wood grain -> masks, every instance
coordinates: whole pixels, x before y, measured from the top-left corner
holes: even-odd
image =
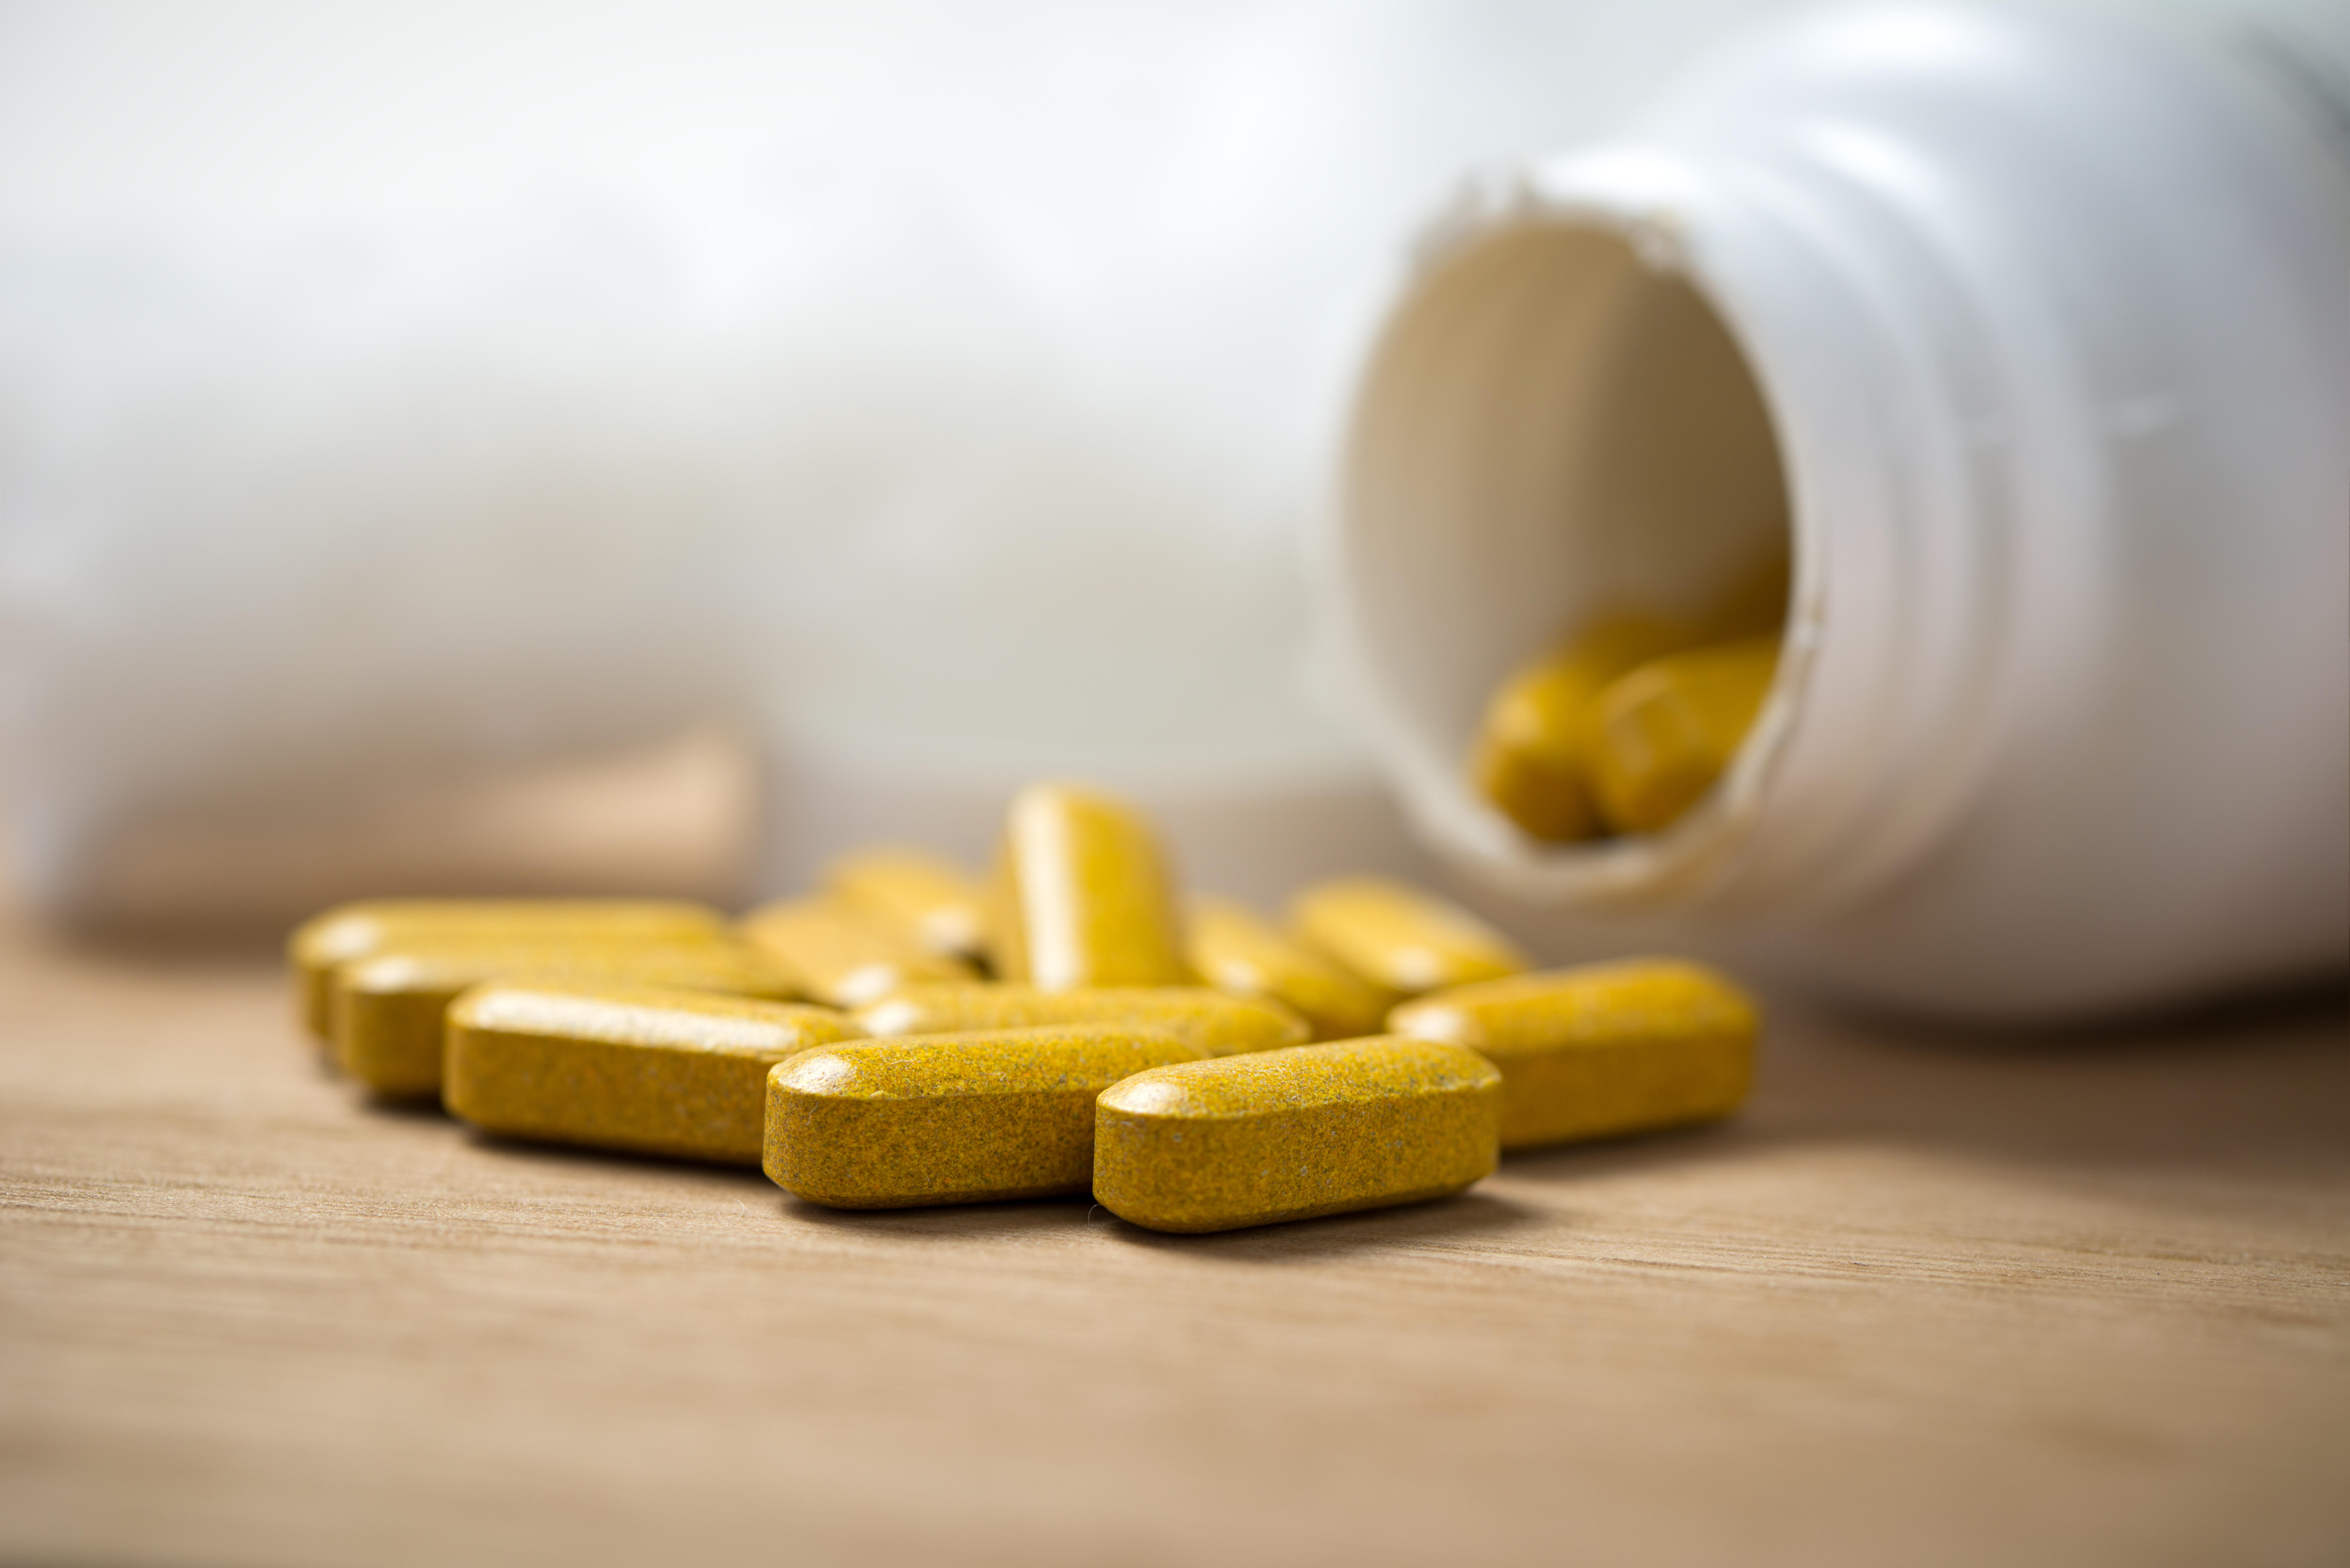
[[[843,1216],[797,1204],[753,1174],[549,1152],[477,1139],[440,1116],[371,1109],[320,1070],[290,1025],[281,977],[262,962],[68,950],[7,928],[0,948],[0,1557],[26,1562],[273,1564],[696,1561],[1198,1563],[2320,1563],[2350,1559],[2350,1035],[2338,998],[2157,1032],[2004,1047],[1918,1037],[1778,1008],[1752,1111],[1723,1129],[1515,1158],[1472,1195],[1424,1208],[1203,1238],[1154,1237],[1076,1202]]]

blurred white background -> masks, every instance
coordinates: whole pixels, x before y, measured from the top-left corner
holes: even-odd
[[[136,4],[18,0],[0,5],[0,761],[13,879],[43,909],[83,922],[280,920],[337,896],[432,888],[646,887],[736,897],[793,882],[845,837],[884,832],[975,853],[1002,788],[1032,772],[1087,772],[1159,805],[1207,878],[1263,895],[1300,874],[1410,855],[1315,666],[1305,559],[1352,375],[1418,229],[1471,172],[1595,135],[1718,37],[1787,0],[1209,0],[1097,6],[1059,0],[867,0],[861,4]]]
[[[18,4],[0,9],[0,643],[14,872],[40,906],[82,920],[280,919],[322,898],[387,887],[641,884],[746,893],[746,834],[766,811],[764,881],[790,881],[847,832],[892,831],[969,850],[1000,787],[1030,771],[1080,770],[1158,795],[1214,870],[1266,884],[1313,866],[1262,863],[1261,804],[1324,824],[1305,861],[1400,853],[1364,763],[1314,691],[1302,554],[1350,374],[1412,232],[1466,171],[1591,133],[1754,4],[1265,3],[1083,6],[1049,0],[839,5]]]

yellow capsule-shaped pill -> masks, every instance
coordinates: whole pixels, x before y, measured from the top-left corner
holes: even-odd
[[[835,859],[822,877],[826,889],[859,912],[899,932],[928,951],[951,958],[975,959],[983,955],[986,931],[986,893],[982,882],[951,861],[921,850],[882,846]]]
[[[510,981],[478,986],[460,994],[447,1012],[442,1099],[452,1115],[487,1131],[514,1137],[757,1166],[762,1158],[765,1082],[770,1067],[807,1049],[861,1036],[861,1030],[838,1012],[815,1006],[687,991]]]
[[[1140,814],[1123,803],[1087,790],[1063,784],[1039,784],[1019,791],[1008,811],[999,878],[1001,890],[993,951],[998,976],[1048,991],[1121,985],[1176,985],[1189,982],[1170,873],[1157,837]]]
[[[1374,985],[1280,929],[1243,904],[1230,899],[1205,898],[1194,901],[1188,928],[1190,966],[1212,986],[1235,995],[1263,998],[1282,1003],[1306,1020],[1315,1039],[1328,1040],[1361,1037],[1379,1031],[1386,1012],[1400,998],[1398,993]]]
[[[1502,1071],[1502,1146],[1517,1148],[1716,1120],[1735,1111],[1749,1092],[1760,1012],[1752,999],[1728,980],[1699,965],[1677,961],[1640,960],[1525,975],[1442,992],[1398,1007],[1389,1018],[1395,1032],[1474,1049]]]
[[[1304,1044],[1311,1035],[1307,1023],[1290,1009],[1270,999],[1240,997],[1200,987],[1101,988],[1047,993],[1024,984],[914,986],[858,1011],[852,1015],[870,1036],[883,1037],[1097,1023],[1138,1023],[1159,1028],[1211,1056],[1253,1052]]]
[[[337,1056],[344,1069],[383,1097],[420,1097],[437,1094],[442,1085],[445,1013],[456,996],[475,985],[501,980],[559,980],[695,990],[786,1000],[798,994],[793,979],[738,943],[712,942],[671,944],[600,942],[398,946],[337,968],[333,976],[332,1032]]]
[[[1496,1165],[1496,1108],[1500,1075],[1484,1058],[1461,1047],[1393,1037],[1373,1037],[1159,1068],[1129,1077],[1101,1094],[1097,1109],[1093,1185],[1096,1200],[1131,1223],[1169,1231],[1211,1231],[1416,1201],[1456,1193],[1492,1172]]]
[[[780,1187],[813,1201],[841,1208],[910,1207],[1082,1193],[1093,1176],[1094,1099],[1112,1084],[1149,1068],[1201,1057],[1197,1050],[1159,1030],[1133,1024],[1097,1024],[922,1036],[821,1047],[775,1067],[768,1079],[764,1169]]]
[[[1688,645],[1692,633],[1682,624],[1654,617],[1618,614],[1596,621],[1505,681],[1489,701],[1472,748],[1469,771],[1479,792],[1532,837],[1562,843],[1592,837],[1604,828],[1592,802],[1589,772],[1593,729],[1601,696],[1610,683],[1636,666]]]
[[[930,951],[898,931],[860,916],[843,901],[827,898],[771,903],[749,913],[740,926],[744,940],[796,980],[803,993],[837,1008],[867,1003],[909,984],[977,980],[976,971],[964,962]]]
[[[1674,824],[1711,789],[1742,744],[1775,676],[1779,639],[1762,638],[1685,652],[1644,664],[1611,685],[1601,700],[1593,748],[1592,779],[1601,813],[1614,827],[1626,832],[1655,832]]]
[[[1529,961],[1506,938],[1451,903],[1400,883],[1364,877],[1326,882],[1305,889],[1291,903],[1291,920],[1301,936],[1368,981],[1404,995],[1506,975],[1530,968]]]
[[[672,899],[385,899],[345,904],[326,911],[299,926],[288,940],[288,958],[297,976],[300,1017],[306,1028],[323,1044],[330,1039],[331,975],[336,965],[364,957],[395,942],[480,940],[510,943],[528,940],[723,939],[725,920],[714,909]]]

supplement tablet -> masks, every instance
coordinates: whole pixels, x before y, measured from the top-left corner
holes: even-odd
[[[983,956],[986,929],[986,895],[981,883],[955,863],[920,850],[884,846],[859,851],[834,860],[826,868],[822,880],[827,890],[862,914],[894,929],[931,953],[968,960]]]
[[[999,909],[992,950],[998,977],[1053,992],[1086,987],[1189,984],[1170,875],[1158,840],[1141,815],[1118,800],[1074,786],[1041,784],[1020,790],[1009,807],[999,872]]]
[[[1310,1037],[1306,1021],[1276,1002],[1230,995],[1201,987],[1103,988],[1045,993],[1028,985],[912,986],[881,1002],[856,1011],[855,1019],[868,1034],[879,1037],[1091,1023],[1144,1023],[1161,1030],[1212,1056],[1303,1044]]]
[[[930,951],[907,936],[860,915],[843,901],[826,898],[775,902],[754,910],[740,923],[742,937],[775,964],[794,977],[803,993],[835,1007],[851,1007],[871,1002],[910,983],[977,980],[976,971],[961,961]]]
[[[858,1037],[861,1032],[842,1014],[820,1007],[676,990],[510,981],[478,986],[459,996],[448,1011],[442,1099],[452,1115],[488,1132],[523,1138],[757,1166],[762,1157],[765,1081],[771,1066],[815,1046]]]
[[[1180,1064],[1139,1074],[1102,1093],[1097,1108],[1093,1182],[1096,1199],[1126,1220],[1162,1231],[1211,1231],[1415,1201],[1456,1193],[1492,1172],[1497,1161],[1496,1116],[1500,1075],[1483,1057],[1461,1047],[1393,1037],[1375,1037]]]
[[[1190,965],[1211,986],[1235,995],[1266,998],[1287,1006],[1307,1020],[1315,1039],[1329,1040],[1361,1037],[1379,1032],[1386,1012],[1399,998],[1399,994],[1368,982],[1278,929],[1245,905],[1229,899],[1204,898],[1195,900],[1187,929]]]
[[[1403,884],[1380,878],[1364,877],[1330,881],[1307,888],[1292,902],[1291,919],[1301,936],[1366,980],[1404,995],[1511,974],[1531,967],[1525,957],[1507,940],[1456,906]]]
[[[1692,634],[1680,624],[1648,616],[1617,615],[1602,618],[1513,676],[1495,692],[1486,708],[1470,761],[1470,776],[1481,794],[1531,836],[1551,842],[1568,842],[1592,837],[1604,829],[1591,797],[1589,754],[1601,697],[1608,685],[1634,667],[1688,645]]]
[[[1201,1059],[1198,1050],[1160,1031],[1130,1023],[1006,1030],[848,1044],[809,1051],[772,1069],[767,1085],[764,1169],[776,1184],[802,1198],[837,1208],[879,1208],[950,1204],[1082,1193],[1092,1178],[1095,1096],[1113,1084],[1153,1066]]]
[[[332,1031],[337,1057],[345,1070],[383,1097],[421,1097],[437,1094],[442,1084],[445,1012],[459,994],[475,985],[501,980],[551,980],[698,990],[785,1000],[797,995],[794,980],[737,943],[714,941],[671,944],[602,942],[400,946],[337,968],[333,977]]]
[[[1658,832],[1679,819],[1711,790],[1740,750],[1775,676],[1781,644],[1774,636],[1697,649],[1647,663],[1613,683],[1600,700],[1592,748],[1592,783],[1602,815],[1612,826],[1623,832]]]
[[[1531,974],[1440,992],[1400,1006],[1390,1014],[1389,1027],[1399,1033],[1471,1048],[1494,1064],[1502,1075],[1501,1143],[1507,1149],[1654,1129],[1726,1117],[1742,1103],[1750,1087],[1760,1011],[1741,989],[1702,966],[1675,961],[1642,960]]]
[[[288,957],[296,972],[303,1023],[317,1040],[328,1042],[331,1027],[331,973],[336,965],[371,954],[394,942],[519,941],[590,940],[723,940],[725,921],[716,910],[681,900],[575,899],[387,899],[345,904],[326,911],[299,926],[288,940]]]

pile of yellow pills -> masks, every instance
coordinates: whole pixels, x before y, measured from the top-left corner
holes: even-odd
[[[832,861],[814,893],[762,906],[734,923],[699,905],[648,900],[403,900],[342,906],[304,925],[289,942],[301,1019],[348,1075],[382,1098],[439,1098],[459,1120],[500,1137],[759,1168],[799,1199],[847,1210],[917,1207],[1087,1194],[1128,1223],[1177,1233],[1228,1230],[1441,1198],[1492,1174],[1500,1151],[1704,1122],[1733,1112],[1751,1083],[1759,1012],[1732,983],[1696,965],[1660,960],[1542,972],[1502,933],[1434,893],[1388,879],[1345,877],[1301,888],[1282,919],[1213,894],[1185,897],[1169,850],[1142,812],[1097,789],[1051,783],[1012,800],[991,880],[925,850],[878,847]],[[1671,691],[1699,705],[1731,701],[1733,681],[1698,650],[1648,660],[1598,690],[1598,709],[1644,735],[1653,753],[1715,748],[1729,732],[1627,680],[1696,659]],[[1577,753],[1577,787],[1607,810],[1605,748]],[[1594,669],[1633,660],[1649,632],[1619,627],[1616,649],[1576,654]],[[1687,795],[1693,773],[1658,766],[1626,792]]]

